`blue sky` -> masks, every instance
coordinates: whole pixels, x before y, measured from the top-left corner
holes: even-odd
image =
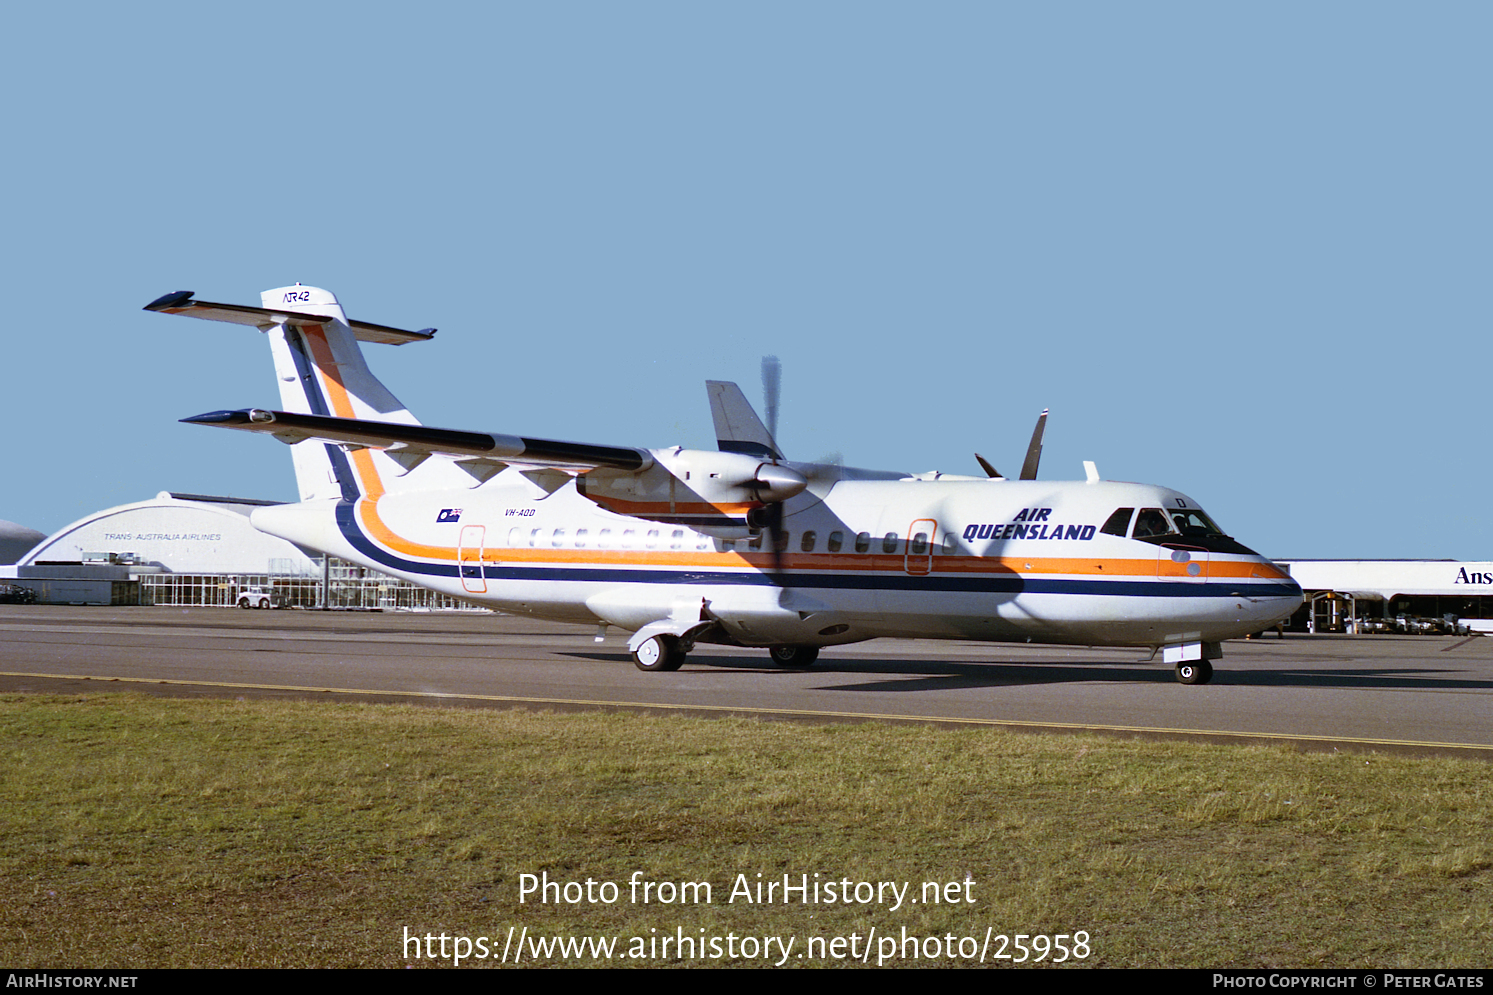
[[[511,3],[145,4],[30,5],[9,13],[5,229],[7,470],[0,472],[0,517],[49,532],[94,510],[171,490],[292,500],[289,453],[276,443],[176,422],[214,408],[276,404],[268,350],[253,330],[141,312],[159,294],[186,288],[207,299],[256,304],[260,290],[298,281],[331,289],[357,319],[441,330],[434,344],[368,348],[374,369],[426,423],[604,443],[714,447],[703,380],[735,379],[757,400],[759,357],[774,352],[785,364],[781,443],[795,459],[840,452],[851,465],[978,474],[974,450],[1015,473],[1037,411],[1052,408],[1042,476],[1080,479],[1087,458],[1107,477],[1167,484],[1195,496],[1225,529],[1272,556],[1493,558],[1488,454],[1477,440],[1488,386],[1490,5],[1476,3]]]

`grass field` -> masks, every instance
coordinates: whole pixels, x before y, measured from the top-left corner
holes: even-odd
[[[1145,742],[874,724],[817,725],[600,713],[558,714],[247,701],[7,695],[0,697],[0,868],[0,961],[11,967],[423,966],[442,963],[439,935],[473,940],[463,965],[493,964],[518,935],[529,938],[525,964],[838,964],[865,949],[873,964],[894,945],[888,964],[953,965],[979,945],[992,963],[992,934],[1060,936],[1070,966],[1488,967],[1493,915],[1493,766],[1477,761]],[[852,902],[747,902],[732,885],[784,880],[850,888]],[[637,960],[545,952],[535,939],[614,936]],[[854,900],[857,882],[907,888],[902,903]],[[566,893],[519,895],[527,875],[574,887]],[[1060,949],[1048,939],[1024,941],[1051,962]],[[943,884],[938,904],[922,892],[924,882]],[[653,883],[646,905],[628,882]]]

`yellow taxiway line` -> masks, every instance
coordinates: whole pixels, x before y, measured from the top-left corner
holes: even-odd
[[[1378,747],[1476,751],[1493,757],[1493,746],[1477,744],[1277,733],[1012,720],[782,708],[558,698],[464,693],[264,684],[156,678],[13,672],[0,672],[0,677],[129,683],[262,691],[301,692],[449,700],[465,700],[512,704],[576,706],[591,708],[653,709],[766,715],[799,718],[926,723],[949,725],[973,725],[1034,730],[1056,730],[1191,738],[1206,737],[1303,743],[1341,744],[1359,747]]]

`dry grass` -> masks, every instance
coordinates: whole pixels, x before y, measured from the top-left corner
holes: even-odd
[[[13,967],[402,966],[402,932],[501,937],[513,925],[539,934],[694,935],[860,936],[1010,933],[1089,933],[1096,966],[1487,966],[1493,869],[1493,770],[1486,763],[870,725],[806,725],[749,721],[233,701],[186,701],[116,695],[76,698],[0,697],[0,960]],[[975,881],[974,905],[816,906],[726,902],[734,876],[819,875],[822,880]],[[519,904],[519,875],[622,884],[616,904]],[[653,881],[711,881],[712,905],[632,905],[625,884],[634,871]]]

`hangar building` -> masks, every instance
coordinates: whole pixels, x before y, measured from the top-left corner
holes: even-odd
[[[0,567],[0,581],[32,589],[40,602],[128,605],[224,605],[272,603],[277,606],[361,608],[471,608],[468,604],[369,569],[315,553],[253,528],[248,516],[254,508],[279,502],[163,492],[152,499],[95,512],[37,543],[12,566]]]
[[[44,533],[8,521],[0,520],[0,565],[14,564],[26,553],[40,542],[46,538]]]

